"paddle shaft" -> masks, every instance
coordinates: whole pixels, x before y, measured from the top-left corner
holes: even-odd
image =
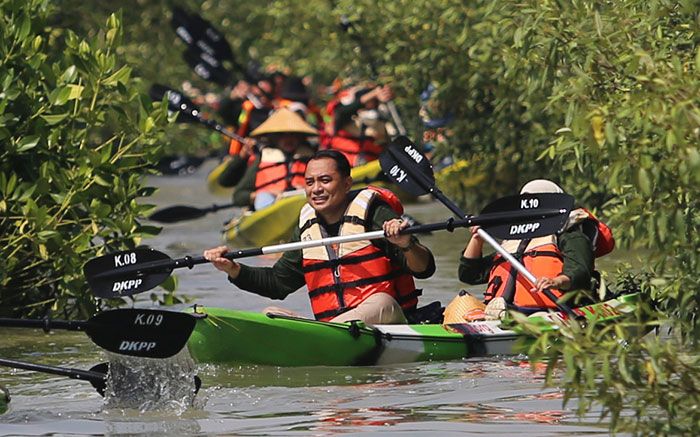
[[[40,328],[47,332],[53,329],[59,329],[73,331],[85,331],[86,328],[89,322],[85,321],[59,320],[52,320],[47,318],[43,319],[22,319],[0,318],[0,326],[9,327]]]
[[[83,380],[88,381],[94,384],[100,384],[104,385],[106,377],[104,373],[87,370],[68,368],[30,363],[14,360],[0,358],[0,365],[8,367],[40,372],[68,377],[72,379]]]
[[[514,220],[524,220],[550,217],[563,214],[561,209],[542,210],[535,212],[524,211],[512,212],[499,212],[483,214],[478,216],[471,216],[456,220],[451,219],[444,222],[411,226],[402,230],[400,234],[410,234],[423,233],[441,230],[452,230],[456,228],[480,225],[491,225],[510,222]],[[241,258],[285,252],[293,250],[301,250],[307,248],[365,240],[377,239],[386,237],[383,230],[379,230],[359,234],[333,237],[316,240],[302,241],[249,249],[233,250],[225,254],[224,257],[231,260]],[[210,262],[202,256],[195,257],[188,256],[177,259],[151,261],[125,266],[115,270],[108,270],[94,275],[95,278],[119,277],[129,273],[174,269],[187,267],[191,269],[193,266]]]
[[[243,142],[245,138],[227,129],[220,124],[214,121],[209,119],[205,119],[197,115],[199,122],[212,129],[231,139],[234,139],[238,141]]]

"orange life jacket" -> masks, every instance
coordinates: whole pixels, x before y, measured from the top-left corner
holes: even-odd
[[[256,175],[255,182],[255,191],[285,191],[298,188],[303,188],[305,185],[305,171],[308,160],[313,153],[311,149],[301,146],[293,156],[286,155],[282,150],[272,147],[266,147],[262,149],[260,161]]]
[[[371,295],[378,293],[386,293],[394,297],[404,310],[416,309],[420,291],[416,290],[413,275],[392,264],[388,255],[369,240],[363,240],[331,246],[308,248],[303,250],[303,270],[313,312],[317,320],[327,321],[357,306]],[[368,187],[357,194],[345,211],[339,231],[339,236],[356,234],[368,231],[371,225],[368,214],[371,204],[376,198],[383,200],[393,208],[399,203],[395,195],[387,190],[375,187]],[[327,237],[325,230],[319,223],[315,212],[310,205],[305,205],[300,214],[301,241],[313,240]]]
[[[494,259],[490,273],[487,288],[484,294],[486,303],[496,297],[502,297],[509,303],[523,309],[537,309],[556,308],[556,304],[541,293],[529,293],[533,285],[522,275],[501,255],[497,254]],[[503,247],[511,253],[536,277],[554,277],[561,274],[563,266],[563,257],[556,243],[556,236],[552,235],[528,240],[513,240],[502,243]],[[552,289],[553,294],[558,298],[563,294],[559,291]],[[512,250],[514,244],[518,245],[517,250]]]
[[[516,271],[510,263],[498,253],[494,259],[490,273],[485,298],[486,304],[495,297],[502,297],[509,303],[521,309],[535,309],[556,308],[556,304],[541,293],[529,293],[533,285]],[[502,245],[509,253],[513,253],[521,262],[536,278],[547,277],[551,278],[560,275],[563,269],[563,257],[557,245],[557,239],[555,235],[551,235],[530,240],[516,240],[504,241]],[[610,228],[602,222],[597,219],[587,210],[582,207],[571,211],[567,225],[567,230],[579,225],[591,241],[595,257],[603,256],[613,250],[615,242]],[[563,293],[556,289],[551,290],[558,299]]]
[[[237,135],[243,137],[247,137],[249,133],[265,120],[273,108],[256,108],[254,103],[249,100],[245,100],[242,104],[238,120],[239,126],[236,132]],[[229,145],[229,155],[234,156],[240,152],[242,146],[241,142],[235,139],[231,139]],[[260,111],[257,117],[253,117],[254,111]],[[253,118],[257,118],[254,121]]]

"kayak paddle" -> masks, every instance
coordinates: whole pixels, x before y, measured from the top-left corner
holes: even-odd
[[[398,136],[392,140],[387,148],[380,157],[380,162],[385,173],[389,178],[410,193],[416,195],[430,194],[441,202],[458,217],[469,217],[463,210],[443,194],[436,185],[432,166],[429,161],[418,149],[407,136]],[[538,279],[509,253],[482,227],[477,231],[478,235],[514,266],[513,267],[534,285]],[[490,232],[503,239],[532,239],[519,231],[538,224],[534,222],[509,227],[508,231],[499,227],[488,228]],[[524,212],[538,207],[539,197],[522,198],[520,205],[512,205]],[[542,292],[563,311],[570,315],[574,314],[571,308],[564,304],[558,302],[557,298],[548,288]],[[567,209],[572,210],[574,203],[574,198],[566,194],[558,194],[566,199]],[[561,227],[546,235],[550,235],[562,230],[566,222],[562,220]],[[488,205],[484,211],[491,211]]]
[[[171,112],[179,112],[178,121],[187,122],[196,122],[216,131],[229,138],[244,142],[244,138],[227,129],[220,124],[210,119],[204,119],[198,106],[180,92],[166,86],[158,84],[153,84],[149,90],[149,95],[153,101],[160,101],[166,96],[168,103],[168,108]]]
[[[183,205],[176,205],[164,208],[153,213],[149,218],[151,220],[163,223],[173,223],[200,218],[209,213],[212,213],[221,210],[235,207],[236,205],[232,203],[218,205],[214,204],[209,207],[201,208]]]
[[[46,332],[55,329],[85,332],[95,344],[113,353],[139,357],[158,358],[165,358],[175,355],[185,346],[194,327],[198,317],[192,314],[179,312],[165,311],[150,309],[117,309],[108,311],[100,312],[86,321],[80,321],[41,319],[22,319],[0,318],[0,326],[13,327],[41,328]]]
[[[109,369],[109,364],[105,362],[96,365],[87,370],[78,369],[31,363],[20,361],[0,358],[0,366],[21,369],[62,376],[66,376],[71,379],[89,381],[99,394],[103,397],[106,387],[107,374]],[[198,392],[201,386],[201,379],[196,375],[194,376],[195,386],[195,393]]]
[[[538,236],[549,235],[561,229],[567,218],[573,202],[571,196],[555,193],[540,193],[505,197],[495,201],[487,206],[484,214],[477,216],[467,216],[458,220],[452,219],[442,222],[412,226],[402,230],[401,234],[410,234],[452,229],[478,225],[489,229],[502,238],[512,238],[516,235],[520,238],[533,238]],[[188,256],[173,260],[168,255],[153,249],[134,249],[107,254],[88,261],[83,268],[84,273],[90,287],[96,296],[106,298],[115,298],[129,296],[152,289],[168,278],[175,268],[192,268],[193,266],[210,262],[202,256],[194,257]],[[354,235],[340,236],[308,241],[290,243],[247,249],[230,251],[224,257],[233,259],[263,255],[326,245],[381,238],[385,237],[383,229]],[[533,208],[521,209],[523,203],[530,204]]]
[[[171,21],[171,25],[175,31],[176,35],[188,45],[188,49],[184,54],[185,59],[196,74],[205,80],[214,82],[223,86],[230,85],[232,75],[222,66],[225,61],[230,62],[235,70],[241,73],[246,81],[250,83],[256,83],[255,73],[243,67],[236,59],[229,43],[223,34],[215,28],[212,24],[195,13],[189,13],[176,6],[173,10],[173,17]]]
[[[232,49],[224,35],[220,32],[209,22],[196,13],[189,13],[178,7],[174,7],[172,11],[173,15],[171,21],[171,25],[175,31],[176,35],[182,39],[189,47],[196,47],[204,52],[223,60],[227,60],[235,63]]]

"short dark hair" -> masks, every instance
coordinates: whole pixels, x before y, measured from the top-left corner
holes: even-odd
[[[328,149],[324,149],[316,152],[309,160],[315,160],[322,159],[326,158],[331,159],[336,162],[336,168],[340,175],[345,178],[350,177],[351,173],[350,166],[349,162],[345,155],[340,152],[336,150]]]

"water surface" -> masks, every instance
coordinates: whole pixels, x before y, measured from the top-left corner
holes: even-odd
[[[155,411],[113,407],[105,403],[88,382],[19,370],[0,368],[0,384],[8,387],[12,395],[9,411],[0,416],[0,435],[48,435],[140,434],[161,435],[215,434],[258,435],[327,435],[335,433],[417,435],[487,434],[496,435],[606,435],[608,428],[597,424],[595,414],[581,423],[572,412],[575,404],[562,408],[562,393],[557,389],[543,389],[541,375],[521,356],[488,359],[376,367],[334,368],[290,368],[200,365],[196,370],[204,385],[191,408],[173,404]],[[39,363],[87,369],[107,358],[84,334],[1,328],[0,357]],[[308,299],[301,290],[280,303],[238,290],[227,282],[224,274],[207,265],[177,271],[180,292],[199,304],[257,311],[273,303],[310,315]],[[144,242],[174,257],[201,254],[203,249],[221,244],[220,226],[234,210],[228,209],[198,220],[167,225],[159,236]],[[437,270],[435,277],[417,284],[424,289],[423,303],[439,300],[445,305],[463,285],[456,280],[458,259],[467,237],[467,230],[458,230],[453,233],[441,232],[420,239],[436,254]],[[152,178],[150,183],[161,188],[151,202],[161,206],[181,204],[203,207],[229,201],[208,194],[203,181],[210,163],[192,176]],[[450,211],[435,202],[407,206],[407,211],[423,222],[447,219]],[[261,257],[244,261],[253,265],[271,265],[275,258]],[[150,306],[149,295],[139,295],[138,306]],[[148,369],[157,369],[156,364],[145,363]]]

